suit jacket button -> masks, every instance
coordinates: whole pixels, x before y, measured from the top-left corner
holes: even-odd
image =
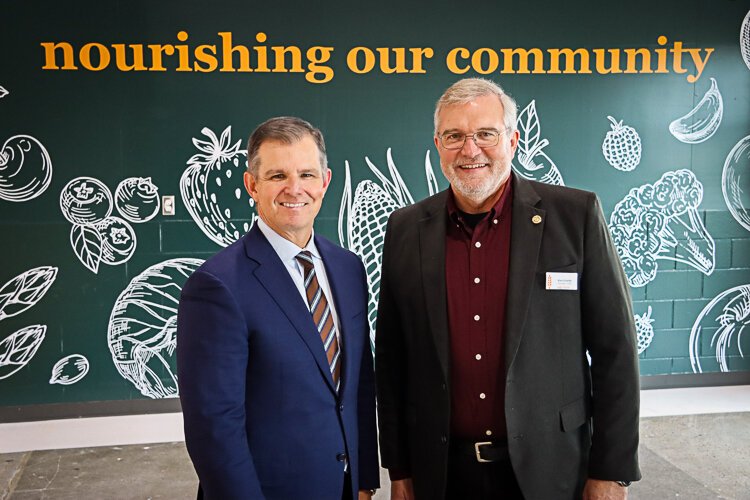
[[[441,388],[443,391],[447,390],[447,387],[445,383],[443,383],[441,387]]]
[[[342,412],[343,412],[344,406],[345,405],[341,404],[339,406],[339,411]]]
[[[442,444],[446,444],[448,441],[447,437],[446,435],[442,435],[441,438],[441,442]]]
[[[336,457],[337,461],[342,462],[344,462],[346,459],[346,454],[344,453],[340,453],[336,455]]]

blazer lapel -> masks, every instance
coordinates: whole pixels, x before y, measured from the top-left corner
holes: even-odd
[[[537,263],[545,220],[545,211],[535,207],[541,199],[529,183],[513,173],[513,197],[511,231],[511,240],[508,285],[508,295],[506,307],[505,350],[504,352],[506,375],[514,359],[521,342],[532,288],[535,278]],[[535,216],[540,216],[542,221],[535,223],[531,220]]]
[[[442,191],[425,209],[426,213],[424,218],[419,221],[419,249],[423,288],[429,321],[429,329],[432,334],[439,361],[446,381],[449,375],[449,342],[445,269],[446,209],[447,191]]]
[[[328,362],[323,349],[320,337],[311,319],[311,315],[287,270],[270,244],[256,225],[244,239],[247,256],[258,263],[258,267],[253,271],[254,276],[266,290],[291,322],[301,339],[307,346],[330,389],[335,392]]]

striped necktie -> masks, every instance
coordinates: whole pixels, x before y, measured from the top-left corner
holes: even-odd
[[[320,335],[327,358],[335,387],[338,393],[340,383],[340,350],[336,332],[336,328],[329,304],[316,276],[312,255],[309,251],[302,251],[296,257],[304,272],[304,283],[309,307],[314,322]]]

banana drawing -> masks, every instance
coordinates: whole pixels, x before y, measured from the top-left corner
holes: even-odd
[[[718,89],[717,83],[714,78],[710,78],[711,82],[711,86],[697,105],[687,114],[671,122],[669,128],[672,135],[680,141],[689,144],[696,144],[704,142],[712,136],[717,131],[722,119],[723,113],[723,102],[721,94]]]

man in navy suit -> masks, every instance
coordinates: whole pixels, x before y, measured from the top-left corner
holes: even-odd
[[[331,179],[321,132],[300,118],[282,117],[265,121],[252,134],[248,143],[248,171],[244,176],[245,187],[255,201],[260,219],[249,233],[205,262],[185,283],[179,305],[177,363],[187,448],[200,480],[199,499],[367,499],[379,485],[372,355],[369,346],[366,279],[363,265],[355,255],[314,234],[313,224]]]

